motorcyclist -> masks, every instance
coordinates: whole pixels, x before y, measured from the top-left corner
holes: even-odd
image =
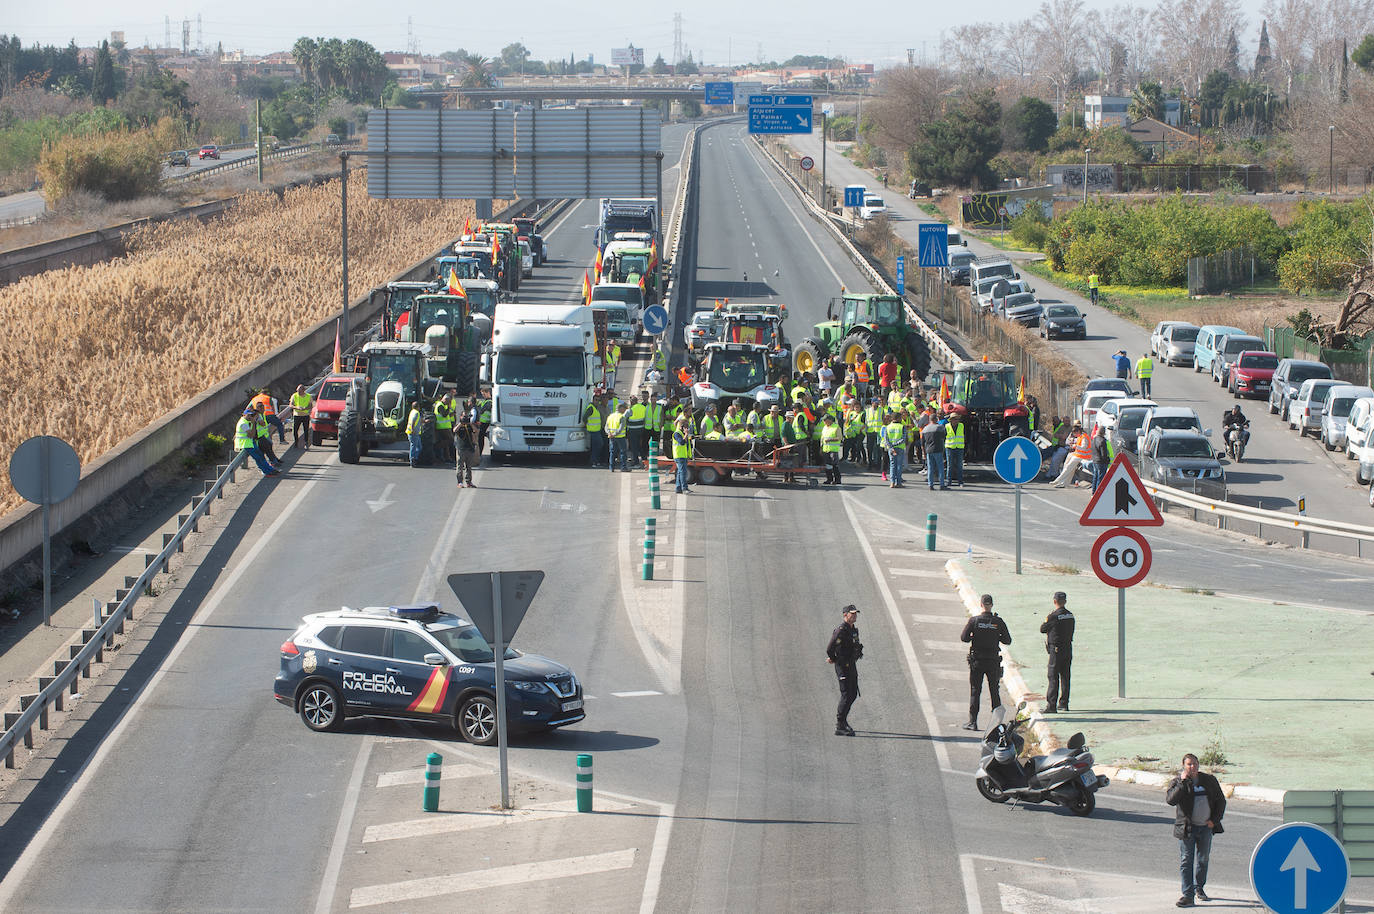
[[[1248,428],[1249,420],[1243,413],[1240,405],[1236,404],[1229,410],[1224,413],[1222,425],[1223,431],[1222,439],[1229,442],[1229,433],[1234,426],[1239,429],[1241,444],[1246,447],[1250,438],[1250,432]]]

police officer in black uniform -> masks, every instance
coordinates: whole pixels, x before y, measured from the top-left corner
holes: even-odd
[[[993,710],[1000,707],[1000,680],[1002,673],[999,645],[1012,643],[1012,639],[1004,621],[992,611],[993,599],[989,593],[981,596],[982,612],[968,620],[961,634],[961,642],[970,643],[968,658],[970,670],[970,701],[969,720],[962,728],[974,731],[978,730],[977,719],[983,680],[987,681]]]
[[[1039,629],[1045,635],[1048,655],[1047,685],[1045,714],[1069,710],[1070,671],[1072,657],[1072,643],[1075,625],[1074,615],[1066,608],[1066,593],[1057,591],[1053,596],[1055,606]]]
[[[827,662],[834,665],[839,684],[840,698],[837,710],[836,735],[852,736],[856,733],[849,725],[847,718],[849,711],[859,694],[857,662],[863,655],[863,646],[859,639],[856,623],[859,610],[851,603],[842,609],[843,621],[833,632],[826,650]]]

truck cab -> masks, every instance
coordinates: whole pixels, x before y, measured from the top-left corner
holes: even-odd
[[[721,411],[733,400],[742,399],[752,404],[757,402],[764,408],[781,403],[782,391],[775,385],[776,375],[767,346],[741,343],[720,342],[707,344],[698,379],[690,388],[693,408],[703,408],[707,405],[719,404]]]
[[[1030,437],[1029,411],[1019,397],[1019,384],[1016,366],[1009,364],[984,360],[963,360],[955,363],[951,370],[941,372],[942,384],[949,397],[942,407],[944,415],[961,419],[965,430],[965,464],[991,464],[996,447],[1008,437]]]

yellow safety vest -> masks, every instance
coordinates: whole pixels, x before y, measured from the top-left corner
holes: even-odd
[[[707,435],[716,431],[719,420],[714,416],[707,415],[702,418],[700,425],[701,435]]]
[[[1095,273],[1089,275],[1088,280],[1089,289],[1094,289],[1098,288],[1099,282],[1099,275]]]
[[[453,424],[454,414],[454,407],[450,405],[446,405],[441,401],[434,406],[435,423],[436,429],[446,430],[451,428]]]
[[[291,397],[291,405],[296,416],[308,416],[312,405],[312,397],[307,393],[293,393]]]
[[[612,413],[606,417],[605,424],[607,436],[611,438],[622,438],[626,436],[625,421],[624,413],[618,411]]]
[[[833,424],[827,424],[821,428],[820,438],[822,450],[829,453],[838,453],[841,449],[841,444],[842,436],[839,427]]]
[[[906,442],[906,427],[900,422],[892,422],[883,427],[886,432],[886,445],[888,449],[898,450],[904,447]]]
[[[641,403],[635,403],[630,406],[627,414],[629,423],[633,425],[642,425],[645,421],[647,413],[645,405]]]
[[[593,432],[602,430],[602,418],[599,410],[593,403],[587,407],[587,411],[585,417],[585,430]]]
[[[236,425],[235,438],[235,450],[240,451],[253,449],[256,436],[255,431],[255,422],[252,416],[242,416]]]
[[[872,433],[877,433],[882,427],[883,412],[880,407],[868,406],[864,411],[864,416],[866,431]]]
[[[1148,379],[1152,376],[1153,366],[1152,360],[1147,356],[1142,356],[1136,364],[1136,372],[1139,379]]]
[[[673,436],[672,449],[672,455],[674,459],[686,458],[690,458],[691,454],[691,448],[690,437],[685,433],[681,431],[675,431]]]
[[[764,437],[770,440],[776,440],[780,439],[781,427],[784,421],[781,416],[774,416],[771,412],[764,415],[760,421]]]
[[[408,435],[420,433],[420,412],[417,408],[413,408],[409,414],[405,433]]]
[[[945,446],[947,450],[957,449],[961,451],[964,447],[965,439],[964,427],[962,423],[951,422],[947,428]]]

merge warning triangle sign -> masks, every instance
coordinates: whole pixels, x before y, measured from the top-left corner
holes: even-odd
[[[1080,526],[1159,526],[1163,524],[1163,518],[1153,500],[1146,492],[1135,470],[1123,452],[1117,455],[1080,517]]]

